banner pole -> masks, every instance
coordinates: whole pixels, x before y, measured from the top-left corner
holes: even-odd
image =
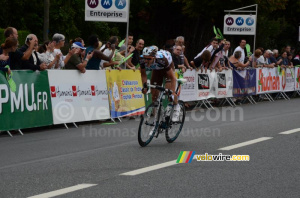
[[[130,10],[130,0],[128,0],[128,10],[127,23],[126,38],[126,42],[125,47],[126,45],[125,53],[125,57],[127,57],[128,53],[128,40],[129,28],[129,24]],[[125,68],[123,69],[127,69],[127,61],[129,60],[126,60],[125,63]]]
[[[257,27],[257,22],[258,8],[258,4],[256,4],[255,3],[256,7],[255,22],[256,22],[255,25],[256,26],[255,29],[254,41],[253,50],[253,56],[255,53],[256,41]]]

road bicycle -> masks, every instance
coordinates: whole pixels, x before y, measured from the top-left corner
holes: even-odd
[[[179,107],[179,117],[178,121],[174,122],[173,123],[172,118],[174,111],[174,106],[172,102],[169,103],[166,109],[164,109],[163,104],[163,96],[166,95],[171,99],[170,95],[174,92],[161,86],[155,85],[148,85],[148,87],[153,88],[159,90],[159,95],[157,101],[152,102],[146,109],[144,114],[141,117],[138,132],[138,141],[140,146],[144,147],[148,145],[154,137],[158,137],[161,133],[165,132],[165,135],[167,142],[171,143],[175,141],[179,135],[182,129],[184,124],[186,111],[185,110],[185,106],[184,101],[178,100]],[[182,78],[177,80],[177,88],[175,92],[177,94],[180,89],[181,85],[188,80]]]

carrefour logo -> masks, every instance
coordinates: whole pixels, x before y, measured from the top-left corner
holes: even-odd
[[[111,8],[112,4],[113,4],[112,1],[113,0],[101,0],[101,4],[103,8],[107,9]]]
[[[115,6],[119,9],[124,9],[126,6],[126,0],[116,0],[115,2]]]
[[[248,17],[246,20],[246,24],[249,26],[252,26],[254,23],[254,19],[252,17]]]
[[[244,19],[242,17],[238,17],[236,20],[236,24],[239,26],[242,26],[244,23]]]

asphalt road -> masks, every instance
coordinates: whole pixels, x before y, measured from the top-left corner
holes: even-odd
[[[144,149],[139,146],[137,139],[138,120],[123,119],[123,122],[115,125],[103,125],[96,123],[79,125],[78,129],[71,127],[68,131],[62,127],[50,128],[35,130],[31,132],[27,130],[24,136],[16,135],[12,138],[5,134],[0,135],[1,154],[0,159],[0,198],[23,197],[50,197],[54,196],[61,197],[188,197],[300,197],[300,138],[300,98],[289,101],[263,102],[253,105],[245,105],[237,107],[232,116],[228,108],[211,111],[195,110],[187,113],[187,119],[182,133],[176,141],[171,144],[167,143],[163,135],[156,138]],[[190,164],[178,164],[174,163],[181,151],[193,151],[197,154],[209,154],[250,155],[250,162],[206,162],[193,160]],[[247,142],[230,150],[219,150],[226,147],[238,144]],[[121,174],[142,169],[142,173],[135,172],[130,176]],[[294,129],[299,129],[283,134],[279,133]],[[267,138],[263,141],[257,142],[263,137]]]

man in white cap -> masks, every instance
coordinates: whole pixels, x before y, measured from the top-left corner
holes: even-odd
[[[82,58],[84,57],[85,51],[86,48],[82,46],[82,43],[78,42],[74,42],[71,48],[74,49],[75,49],[75,53],[72,55],[68,61],[65,66],[65,69],[74,70],[78,70],[82,73],[85,73],[86,71],[86,67],[87,63],[92,56],[93,56],[93,52],[87,55],[85,59],[83,61]]]

